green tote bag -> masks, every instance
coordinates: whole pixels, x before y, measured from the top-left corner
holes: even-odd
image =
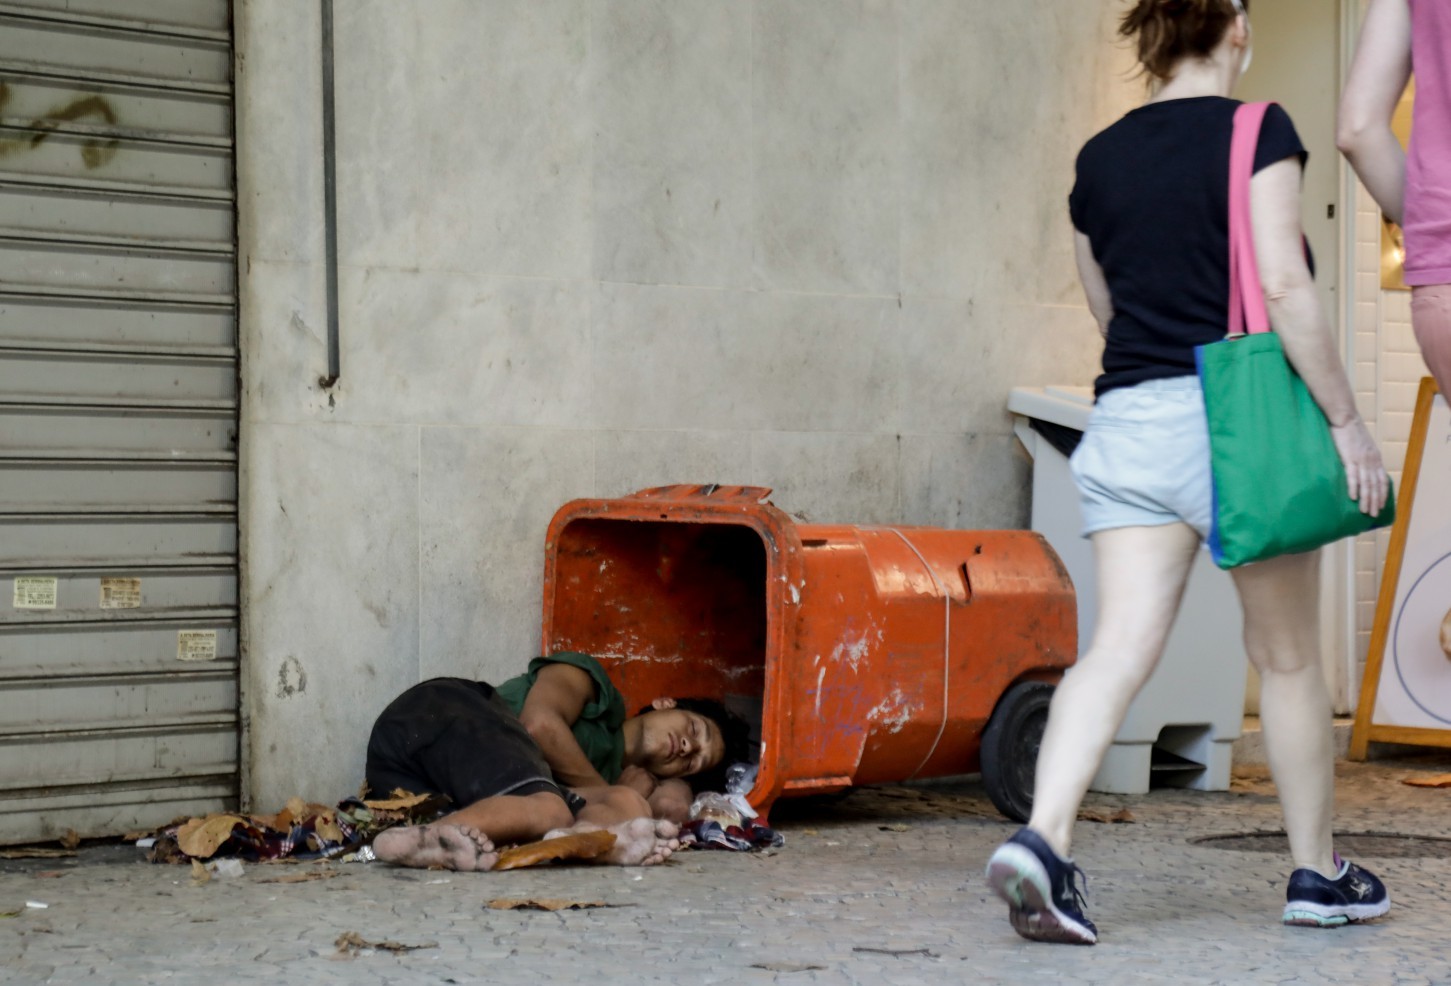
[[[1260,127],[1269,103],[1240,105],[1235,114],[1230,160],[1230,333],[1225,340],[1196,348],[1196,361],[1203,388],[1209,429],[1214,502],[1209,544],[1215,563],[1225,569],[1286,554],[1309,551],[1339,539],[1393,523],[1394,492],[1376,517],[1365,515],[1347,494],[1347,478],[1326,418],[1285,357],[1279,338],[1271,329],[1257,268],[1250,223],[1249,188]]]

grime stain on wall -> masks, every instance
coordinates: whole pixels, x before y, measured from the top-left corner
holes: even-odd
[[[119,120],[107,97],[96,95],[80,96],[21,125],[20,129],[34,131],[29,137],[0,139],[0,157],[38,149],[62,124],[95,118],[109,126],[115,126]],[[80,143],[82,161],[87,169],[96,169],[108,163],[116,154],[120,141],[113,137],[89,136]],[[12,94],[7,83],[0,82],[0,116],[2,116]]]

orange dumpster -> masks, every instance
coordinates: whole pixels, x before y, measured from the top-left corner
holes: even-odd
[[[1029,531],[964,531],[902,526],[853,526],[798,523],[768,501],[768,488],[705,486],[651,488],[623,498],[575,500],[558,509],[547,532],[543,601],[543,653],[571,649],[593,654],[604,664],[633,709],[665,695],[713,697],[759,710],[760,759],[750,803],[764,816],[778,797],[839,791],[857,785],[981,772],[996,805],[1011,817],[1023,819],[1031,805],[1033,767],[1053,686],[1077,654],[1075,595],[1066,571],[1042,537]]]

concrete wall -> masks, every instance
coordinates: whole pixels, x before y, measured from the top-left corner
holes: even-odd
[[[1110,40],[1112,5],[1039,0],[335,0],[342,380],[330,393],[316,383],[326,368],[318,7],[296,0],[237,0],[243,383],[244,678],[249,796],[262,808],[299,793],[325,802],[357,787],[370,721],[401,688],[439,673],[502,679],[537,651],[544,525],[565,500],[679,481],[771,485],[778,505],[811,521],[1012,527],[1026,524],[1028,466],[1003,406],[1010,385],[1091,380],[1100,345],[1074,279],[1065,201],[1077,146],[1142,96]]]

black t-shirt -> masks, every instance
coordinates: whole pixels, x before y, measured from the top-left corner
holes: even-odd
[[[1075,185],[1068,200],[1074,228],[1087,235],[1107,281],[1114,309],[1103,357],[1103,373],[1095,383],[1095,394],[1153,379],[1195,374],[1194,347],[1224,338],[1228,315],[1228,165],[1234,113],[1240,102],[1210,95],[1153,103],[1137,108],[1087,142],[1077,158]],[[1286,111],[1273,104],[1266,113],[1255,157],[1255,171],[1297,154],[1302,162],[1309,158]]]

